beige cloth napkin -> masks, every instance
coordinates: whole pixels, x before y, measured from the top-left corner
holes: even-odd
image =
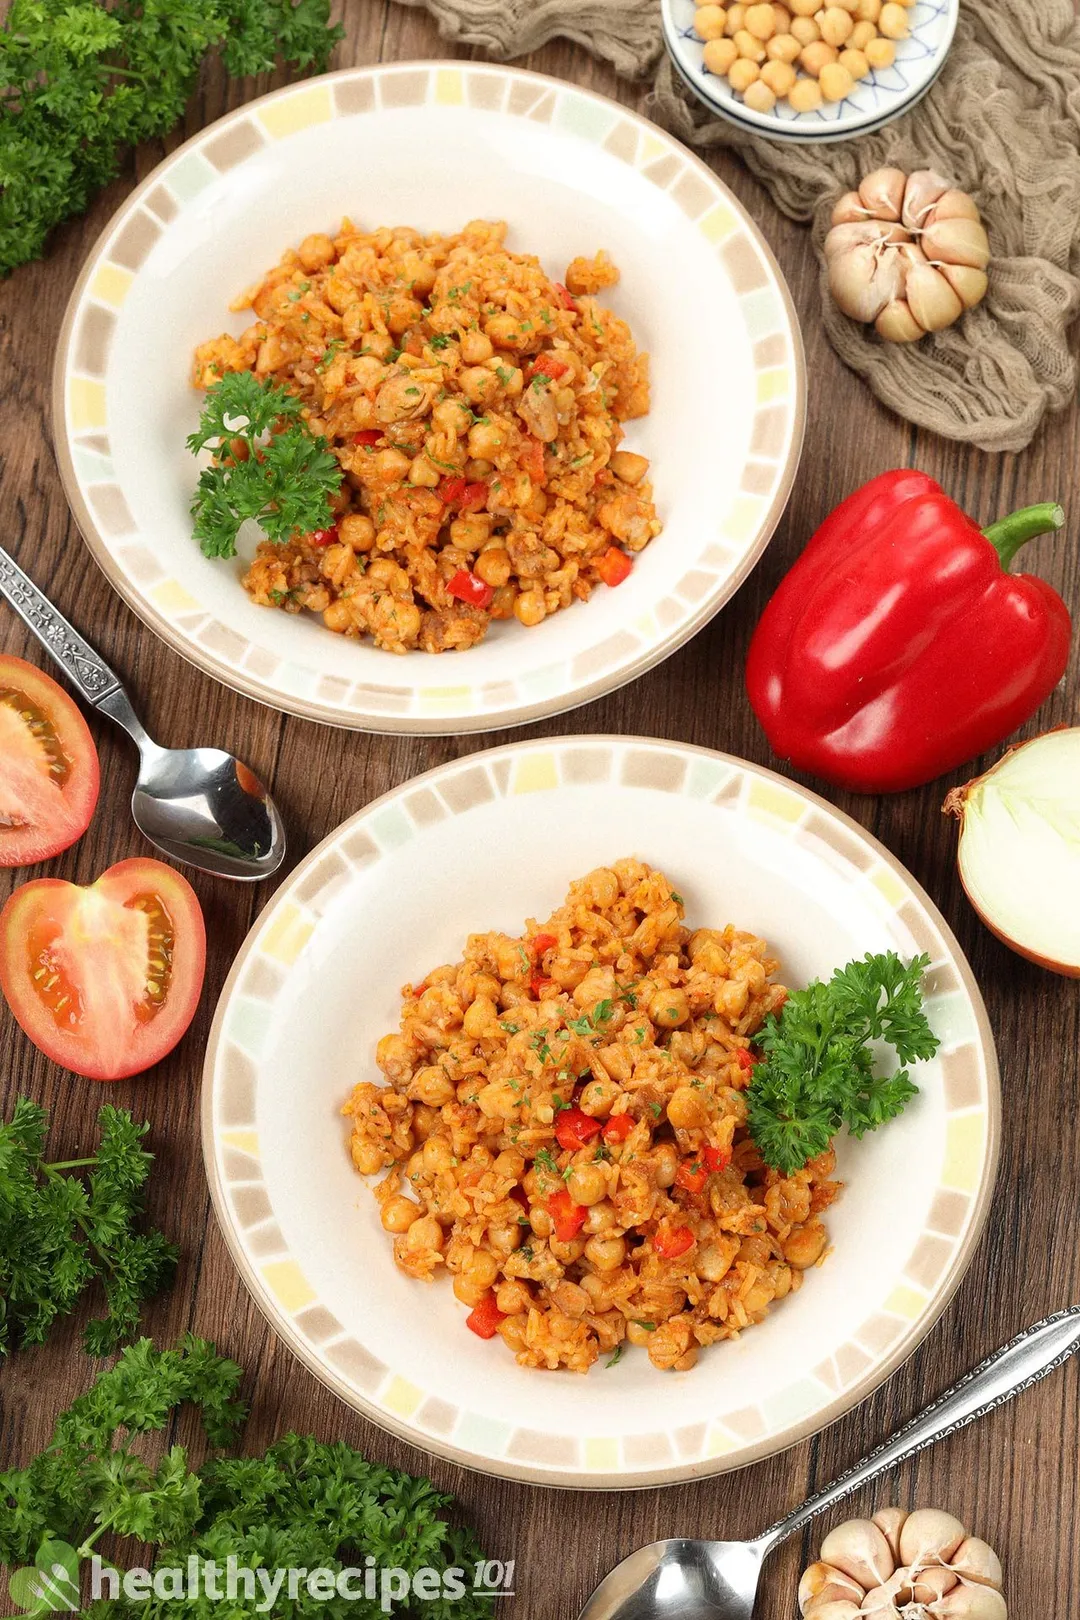
[[[840,314],[829,298],[822,269],[821,316],[833,347],[889,407],[918,426],[990,450],[1020,450],[1030,442],[1046,412],[1063,409],[1076,394],[1078,365],[1072,322],[1080,307],[1080,26],[1072,0],[962,0],[958,32],[941,76],[921,104],[877,134],[806,151],[745,133],[714,117],[681,87],[663,53],[658,0],[401,0],[430,10],[446,37],[505,58],[526,54],[557,35],[571,38],[629,75],[655,75],[649,112],[691,147],[735,149],[785,213],[811,225],[819,257],[832,203],[865,174],[886,163],[909,169],[930,166],[976,197],[986,223],[994,256],[987,299],[953,328],[913,345],[890,345]]]

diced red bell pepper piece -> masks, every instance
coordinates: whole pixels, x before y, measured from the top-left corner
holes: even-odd
[[[529,371],[530,378],[541,373],[556,381],[565,375],[571,370],[569,362],[553,351],[549,351],[536,357],[531,364]]]
[[[610,1145],[616,1145],[625,1141],[636,1123],[633,1117],[627,1111],[610,1117],[606,1122],[603,1129],[603,1141]]]
[[[660,1225],[652,1240],[654,1249],[664,1259],[677,1258],[694,1246],[696,1240],[691,1229],[685,1226],[673,1227]]]
[[[338,525],[335,523],[328,527],[315,530],[310,532],[307,538],[312,545],[319,547],[324,547],[337,542],[339,535]]]
[[[561,1188],[548,1199],[547,1208],[552,1217],[554,1225],[554,1235],[559,1242],[570,1243],[579,1233],[588,1213],[587,1207],[574,1202],[566,1188]]]
[[[738,1064],[746,1073],[751,1074],[757,1063],[762,1060],[756,1057],[746,1048],[738,1048],[736,1051],[736,1060]]]
[[[577,301],[564,284],[555,282],[553,286],[558,302],[564,309],[577,312],[579,308]]]
[[[561,1148],[575,1150],[585,1147],[599,1135],[602,1128],[600,1121],[585,1114],[579,1107],[570,1107],[559,1112],[555,1122],[555,1136]]]
[[[461,475],[442,477],[436,489],[436,496],[446,505],[458,505],[464,493],[468,481]]]
[[[534,956],[538,958],[558,944],[557,936],[548,932],[540,932],[532,937],[531,945]]]
[[[467,482],[458,503],[463,512],[479,510],[486,504],[489,492],[489,486],[484,480]]]
[[[382,430],[370,429],[356,432],[353,436],[353,442],[358,445],[369,447],[376,445],[384,436]]]
[[[536,999],[540,999],[547,991],[557,988],[555,981],[543,975],[538,968],[534,968],[530,976],[530,992]]]
[[[610,587],[614,587],[622,583],[632,572],[632,559],[618,546],[612,546],[596,560],[595,565],[604,583]]]
[[[521,457],[521,466],[533,482],[539,484],[546,482],[546,470],[544,458],[544,444],[539,440],[528,435]]]
[[[452,576],[447,585],[448,594],[464,602],[482,609],[490,604],[494,595],[494,589],[468,570],[460,569]]]
[[[726,1169],[730,1163],[732,1158],[731,1148],[722,1148],[714,1146],[706,1146],[703,1151],[702,1158],[709,1173],[719,1173]]]
[[[491,1340],[495,1335],[499,1325],[505,1318],[505,1314],[498,1309],[494,1292],[489,1291],[481,1299],[466,1318],[466,1326],[479,1337],[485,1340]]]
[[[695,1196],[703,1192],[709,1172],[702,1159],[684,1160],[676,1170],[675,1184]]]

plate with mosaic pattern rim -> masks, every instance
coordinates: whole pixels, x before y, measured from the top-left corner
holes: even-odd
[[[993,1039],[973,974],[939,911],[897,860],[862,828],[817,796],[762,768],[709,750],[646,738],[583,736],[520,742],[460,758],[403,784],[342,824],[295,870],[256,921],[221,992],[205,1059],[202,1107],[204,1157],[216,1214],[242,1278],[278,1336],[345,1403],[414,1445],[465,1466],[541,1484],[594,1490],[658,1485],[741,1467],[805,1439],[864,1399],[915,1349],[948,1304],[975,1250],[989,1210],[1000,1137],[1000,1094]],[[352,1171],[340,1106],[359,1078],[380,1078],[372,1055],[379,1035],[398,1027],[401,984],[460,954],[467,933],[498,927],[515,933],[559,904],[572,878],[627,854],[654,862],[681,890],[692,925],[733,922],[762,932],[781,959],[780,980],[796,986],[872,949],[928,953],[927,1007],[943,1048],[916,1072],[921,1094],[902,1117],[861,1142],[838,1142],[844,1194],[828,1218],[832,1253],[801,1289],[739,1340],[710,1347],[689,1373],[658,1373],[638,1349],[583,1376],[521,1369],[503,1345],[473,1337],[445,1278],[424,1286],[396,1270],[368,1180]]]
[[[910,12],[911,33],[907,39],[897,42],[896,62],[888,69],[872,71],[843,102],[824,105],[812,112],[798,113],[781,100],[769,114],[750,109],[721,76],[711,73],[704,65],[704,43],[694,30],[695,0],[661,0],[664,41],[678,71],[691,90],[715,112],[781,141],[812,134],[821,140],[839,140],[879,129],[914,105],[927,92],[940,71],[953,39],[959,15],[959,0],[917,0]]]
[[[526,723],[595,698],[651,668],[695,634],[739,587],[765,548],[787,500],[802,445],[806,368],[792,300],[771,252],[745,210],[713,172],[669,136],[608,100],[553,79],[502,67],[453,61],[347,70],[276,91],[212,124],[171,155],[122,205],[89,256],[68,307],[54,369],[54,432],[64,489],[87,546],[127,604],[171,647],[226,685],[272,706],[330,724],[376,731],[448,734]],[[629,425],[627,444],[649,455],[665,530],[617,590],[603,589],[531,630],[506,622],[466,654],[394,656],[328,632],[316,618],[256,607],[240,586],[241,563],[207,560],[192,539],[188,507],[197,469],[183,442],[198,418],[198,397],[188,381],[193,346],[224,328],[243,330],[244,318],[227,314],[228,302],[290,244],[348,214],[369,224],[404,222],[451,231],[477,215],[509,220],[511,248],[536,251],[556,275],[577,252],[608,248],[623,275],[607,299],[653,357],[653,405],[648,417]],[[703,334],[724,332],[723,364]]]

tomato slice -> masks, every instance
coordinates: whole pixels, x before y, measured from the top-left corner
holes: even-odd
[[[93,738],[75,702],[54,680],[24,660],[11,656],[0,656],[0,866],[17,867],[46,859],[70,847],[86,830],[98,801],[99,765]]]
[[[198,898],[183,875],[155,859],[135,857],[112,866],[87,888],[57,879],[39,879],[17,888],[0,913],[0,986],[21,1028],[46,1056],[75,1073],[99,1080],[114,1080],[142,1072],[169,1053],[189,1027],[200,996],[205,967],[205,928]]]

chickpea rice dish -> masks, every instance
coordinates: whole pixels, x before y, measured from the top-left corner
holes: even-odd
[[[746,1093],[755,1063],[754,1035],[787,998],[765,940],[735,927],[688,929],[682,899],[662,872],[626,858],[572,883],[565,903],[543,924],[530,919],[519,938],[497,932],[469,935],[463,957],[404,987],[400,1029],[380,1039],[375,1058],[386,1084],[360,1081],[342,1110],[351,1120],[350,1153],[357,1172],[382,1177],[374,1189],[397,1264],[409,1277],[428,1282],[446,1270],[474,1334],[501,1338],[523,1366],[586,1372],[600,1355],[620,1355],[625,1344],[645,1347],[655,1368],[687,1370],[703,1346],[738,1336],[801,1286],[805,1272],[825,1259],[829,1242],[820,1216],[840,1192],[832,1147],[791,1176],[765,1165],[747,1130]]]
[[[638,352],[627,324],[597,300],[620,276],[606,254],[572,260],[564,284],[550,280],[537,258],[505,247],[506,224],[475,220],[455,235],[426,235],[406,227],[364,232],[345,219],[337,236],[309,235],[231,307],[253,310],[254,322],[238,337],[222,334],[197,348],[192,380],[205,389],[231,371],[250,371],[299,397],[307,428],[324,439],[341,468],[341,484],[323,529],[260,545],[242,583],[256,603],[294,613],[317,612],[328,629],[396,653],[459,650],[478,644],[494,621],[515,619],[525,627],[628,577],[636,555],[660,532],[645,457],[621,448],[624,423],[649,411],[648,356]]]

